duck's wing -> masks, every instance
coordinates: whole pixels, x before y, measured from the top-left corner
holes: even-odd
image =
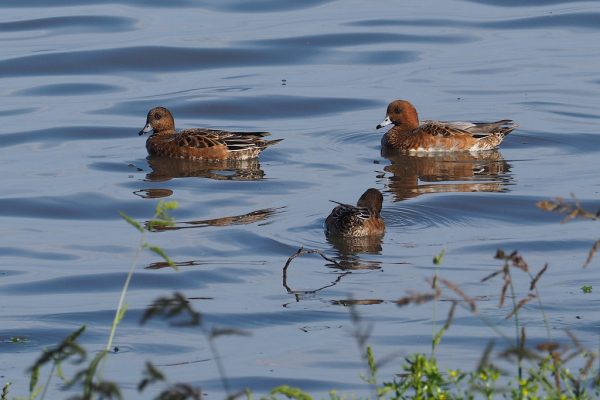
[[[370,219],[374,212],[373,210],[367,207],[362,207],[341,203],[333,200],[329,200],[334,203],[339,204],[332,212],[331,216],[335,219],[339,220],[345,218],[358,218],[364,220]]]
[[[519,125],[515,125],[507,127],[500,127],[513,121],[511,120],[503,120],[487,123],[475,123],[463,121],[445,121],[425,120],[420,123],[419,128],[426,132],[435,136],[444,137],[448,137],[467,134],[475,138],[483,138],[496,133],[501,133],[508,134]]]
[[[428,136],[441,137],[468,136],[473,136],[473,134],[466,130],[457,128],[453,126],[442,123],[442,121],[429,121],[427,124],[425,120],[423,124],[422,122],[418,127],[413,130],[413,134],[430,135]]]
[[[228,131],[203,128],[190,128],[178,132],[176,136],[179,146],[183,147],[206,148],[217,146],[225,146],[231,151],[235,151],[244,150],[257,147],[264,147],[262,137],[270,135],[268,132],[232,132]]]

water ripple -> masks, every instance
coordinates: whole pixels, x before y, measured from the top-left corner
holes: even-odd
[[[102,220],[119,219],[118,211],[122,211],[134,218],[153,215],[155,204],[124,201],[96,192],[85,192],[61,196],[17,197],[0,199],[0,215],[14,217],[72,220]]]
[[[25,258],[45,260],[66,261],[76,260],[80,258],[72,254],[53,252],[48,252],[30,249],[19,248],[11,247],[0,247],[0,254],[4,257],[21,257]]]
[[[468,43],[478,39],[472,35],[454,35],[450,34],[442,35],[422,35],[400,34],[386,32],[379,33],[361,32],[359,33],[344,33],[311,35],[272,39],[258,40],[250,42],[251,44],[273,46],[286,48],[293,47],[314,47],[335,48],[355,46],[377,44],[401,42],[402,43],[420,43],[453,44]]]
[[[83,127],[70,126],[66,127],[59,127],[23,132],[19,132],[0,134],[0,148],[14,146],[27,143],[63,143],[69,141],[89,140],[114,139],[125,138],[132,135],[135,130],[123,128],[97,127]]]
[[[408,20],[400,19],[382,19],[357,21],[345,24],[348,26],[365,27],[387,27],[420,26],[427,27],[431,26],[442,27],[451,27],[477,29],[510,30],[518,29],[523,30],[547,28],[583,28],[596,30],[600,29],[600,13],[596,12],[588,12],[566,13],[555,12],[545,15],[523,18],[499,19],[491,21],[484,21],[436,19],[412,19]],[[458,43],[462,41],[471,41],[469,36],[454,35],[449,38],[449,43]],[[415,39],[407,41],[419,41],[417,36]]]
[[[282,95],[248,97],[231,97],[219,99],[198,100],[198,96],[183,96],[168,100],[168,108],[174,116],[176,124],[179,117],[194,118],[204,118],[230,120],[252,120],[306,118],[339,114],[370,108],[384,104],[379,101],[357,98],[296,96]],[[91,114],[126,115],[134,115],[144,119],[149,110],[159,105],[156,99],[148,100],[116,103],[113,107],[91,112]]]
[[[5,77],[13,77],[39,75],[47,76],[58,75],[80,75],[115,74],[132,75],[139,72],[158,73],[239,67],[248,68],[258,66],[293,65],[313,64],[317,62],[344,65],[350,63],[357,63],[369,65],[406,63],[416,61],[418,53],[413,51],[373,51],[365,52],[355,51],[348,53],[343,51],[327,50],[313,46],[302,47],[292,52],[277,51],[270,48],[251,49],[246,46],[237,48],[193,48],[154,46],[138,46],[125,48],[49,53],[39,54],[13,58],[0,61],[0,74]]]
[[[13,95],[20,96],[71,96],[94,95],[122,92],[126,90],[124,87],[114,85],[90,83],[66,83],[64,84],[53,84],[43,85],[13,92]]]
[[[160,0],[122,0],[119,4],[135,7],[178,8],[185,8],[189,7],[228,12],[243,12],[247,13],[266,12],[281,12],[308,9],[321,6],[328,3],[333,2],[333,0],[305,0],[301,2],[293,0],[244,0],[221,2],[216,2],[208,0],[171,0],[167,2]],[[25,2],[18,0],[3,0],[0,6],[0,8],[29,8],[82,6],[77,0],[55,0],[51,2],[44,0],[32,0]],[[109,0],[87,0],[85,6],[98,5],[113,5],[115,1]]]
[[[46,31],[50,31],[46,34],[35,37],[73,34],[96,33],[107,33],[124,32],[133,30],[137,20],[132,18],[109,16],[83,15],[68,16],[44,18],[6,22],[0,23],[0,32]],[[26,39],[31,39],[29,35]]]

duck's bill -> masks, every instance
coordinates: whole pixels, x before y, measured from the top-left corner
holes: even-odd
[[[383,127],[392,123],[389,117],[387,117],[378,125],[377,125],[376,129],[379,129]]]
[[[153,130],[152,125],[148,123],[139,133],[140,136]]]

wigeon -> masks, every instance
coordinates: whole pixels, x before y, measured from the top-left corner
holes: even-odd
[[[284,139],[263,141],[262,137],[271,135],[267,132],[233,132],[201,128],[184,129],[176,133],[173,115],[166,108],[156,107],[149,111],[145,127],[139,132],[140,136],[153,130],[146,143],[147,152],[151,155],[195,159],[204,159],[221,160],[230,159],[243,160],[256,157],[267,147],[275,144]]]
[[[385,231],[385,225],[381,215],[383,196],[379,190],[371,188],[366,191],[359,199],[356,206],[340,203],[332,200],[339,205],[334,208],[331,213],[326,219],[325,224],[326,231],[330,234],[353,237],[356,237],[380,234]]]
[[[519,126],[515,125],[504,127],[500,127],[513,121],[511,120],[504,120],[488,123],[454,122],[449,122],[428,120],[419,122],[417,111],[408,101],[396,100],[389,104],[385,119],[375,128],[378,129],[390,124],[396,125],[384,135],[381,142],[384,147],[398,150],[413,151],[447,151],[468,150],[473,151],[494,149],[502,142],[503,138]]]

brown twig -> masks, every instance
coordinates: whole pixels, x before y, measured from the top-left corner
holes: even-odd
[[[420,304],[433,300],[437,298],[441,295],[441,291],[436,286],[434,294],[424,294],[419,292],[407,290],[409,296],[404,297],[394,302],[399,306],[403,306],[411,303]]]
[[[473,312],[476,312],[476,308],[474,300],[468,297],[461,289],[451,282],[445,279],[440,279],[440,280],[443,284],[463,298],[464,301],[468,302]]]
[[[301,251],[305,248],[304,247],[303,245],[298,251],[297,253],[290,257],[289,258],[285,265],[283,269],[284,273],[286,272],[289,265],[293,259],[301,255],[316,253],[318,254],[326,260],[333,263],[338,267],[342,269],[344,269],[344,268],[341,264],[334,260],[329,258],[322,253],[322,252],[317,249],[315,249],[307,251]]]
[[[510,279],[506,279],[501,292],[501,297],[500,301],[499,308],[502,308],[504,302],[506,297],[506,293],[509,285],[511,281]]]
[[[484,282],[498,275],[499,274],[504,272],[504,268],[502,268],[481,279],[481,282]]]
[[[535,298],[537,298],[537,295],[533,294],[528,294],[530,295],[526,298],[520,301],[515,308],[506,318],[507,319],[508,319],[514,315],[519,309],[527,303]]]
[[[534,290],[537,282],[545,271],[546,271],[548,267],[548,263],[546,263],[544,267],[536,276],[532,281],[530,286],[530,290]]]
[[[590,251],[589,255],[583,267],[584,268],[586,268],[593,258],[600,245],[600,240],[598,240],[594,245]]]

